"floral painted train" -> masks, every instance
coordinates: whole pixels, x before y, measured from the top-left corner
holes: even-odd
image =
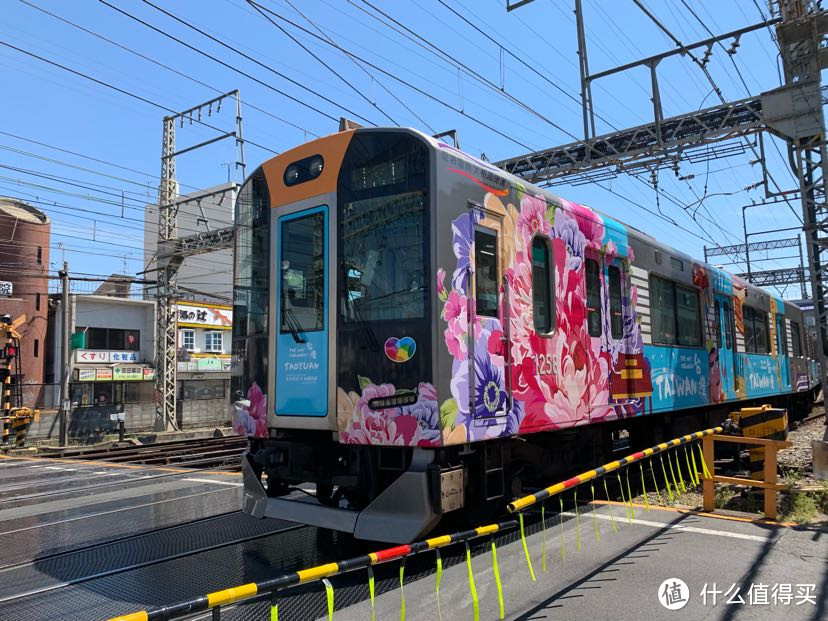
[[[359,538],[395,542],[410,541],[434,527],[447,514],[466,518],[490,508],[500,508],[522,489],[604,461],[615,446],[645,447],[660,439],[718,423],[731,410],[759,401],[788,408],[793,418],[807,410],[818,382],[801,308],[720,269],[702,263],[591,208],[568,201],[412,129],[352,129],[306,143],[263,163],[243,185],[236,203],[233,428],[251,439],[244,465],[246,511],[259,517],[278,517],[354,533]],[[316,499],[292,497],[291,486],[315,484]]]

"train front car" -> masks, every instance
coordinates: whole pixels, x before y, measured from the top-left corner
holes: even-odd
[[[355,533],[357,537],[385,541],[407,541],[434,527],[442,511],[455,507],[463,476],[456,468],[442,468],[434,461],[441,434],[433,367],[435,289],[431,239],[435,198],[433,190],[434,155],[428,138],[409,130],[350,130],[313,141],[266,162],[245,183],[238,198],[234,296],[235,428],[251,438],[244,465],[245,511],[257,516],[277,517]],[[315,484],[316,500],[287,498],[293,485]]]

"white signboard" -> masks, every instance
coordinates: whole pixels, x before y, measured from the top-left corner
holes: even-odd
[[[13,283],[6,281],[0,281],[0,296],[11,296],[13,292]]]
[[[139,352],[135,351],[116,351],[94,350],[76,350],[75,355],[75,361],[79,363],[109,363],[138,362],[139,358]]]
[[[188,327],[201,327],[215,329],[223,329],[230,330],[232,327],[232,309],[228,307],[218,306],[205,306],[178,302],[176,306],[177,321],[179,326]]]

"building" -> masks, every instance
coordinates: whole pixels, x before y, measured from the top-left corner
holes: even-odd
[[[154,356],[155,307],[152,301],[97,295],[69,294],[70,331],[72,345],[70,387],[71,410],[68,426],[70,438],[81,438],[112,430],[117,426],[111,415],[123,412],[127,429],[131,431],[151,430],[155,427]],[[51,349],[49,360],[50,374],[58,382],[52,387],[51,406],[60,408],[61,351],[63,327],[60,295],[54,295],[50,301],[49,326]],[[38,426],[29,433],[34,437],[57,437],[59,429],[54,420],[56,413],[44,413]]]
[[[231,351],[232,306],[201,302],[179,301],[176,306],[178,356],[178,401],[179,419],[183,426],[221,425],[229,420],[229,390]]]
[[[37,208],[14,198],[0,197],[0,302],[0,315],[10,315],[12,320],[25,315],[25,320],[17,329],[22,334],[20,354],[24,405],[40,406],[44,395],[44,365],[47,328],[50,225],[50,218]]]
[[[225,249],[209,253],[185,258],[178,271],[179,299],[198,300],[208,298],[227,303],[232,303],[233,249]],[[232,226],[234,218],[235,184],[228,183],[180,197],[190,199],[179,205],[177,215],[177,235],[182,237]],[[156,204],[147,204],[145,210],[144,237],[144,262],[148,277],[152,278],[156,267],[158,227],[158,208]],[[151,285],[145,288],[145,297],[154,297],[155,291]]]

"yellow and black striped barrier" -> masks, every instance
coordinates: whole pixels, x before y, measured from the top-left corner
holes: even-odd
[[[492,524],[448,535],[439,536],[410,544],[401,545],[357,557],[284,574],[258,583],[251,583],[218,591],[177,604],[135,612],[110,619],[109,621],[166,621],[214,609],[231,604],[258,596],[271,595],[271,621],[278,621],[278,593],[287,588],[315,581],[322,581],[326,591],[329,618],[333,616],[334,600],[333,589],[327,578],[337,575],[362,569],[368,569],[368,580],[373,619],[374,595],[374,585],[373,566],[400,559],[401,619],[405,619],[405,599],[402,590],[404,573],[404,561],[407,557],[433,550],[437,553],[437,594],[439,607],[439,584],[442,572],[442,563],[439,550],[451,544],[466,543],[466,560],[469,570],[470,589],[476,620],[480,614],[471,566],[470,541],[486,536],[492,537],[493,569],[497,587],[501,618],[505,618],[501,584],[493,535],[514,528],[519,524],[513,520]]]
[[[513,513],[522,510],[562,492],[598,478],[621,468],[676,447],[697,441],[706,436],[721,432],[723,427],[715,427],[683,436],[630,455],[576,476],[559,483],[513,501],[507,505],[508,510]],[[668,461],[675,485],[675,473],[668,457]],[[669,482],[665,470],[665,481],[669,487]],[[702,458],[703,469],[707,469]],[[693,475],[688,463],[688,471]],[[680,486],[676,484],[675,488],[679,490]]]

